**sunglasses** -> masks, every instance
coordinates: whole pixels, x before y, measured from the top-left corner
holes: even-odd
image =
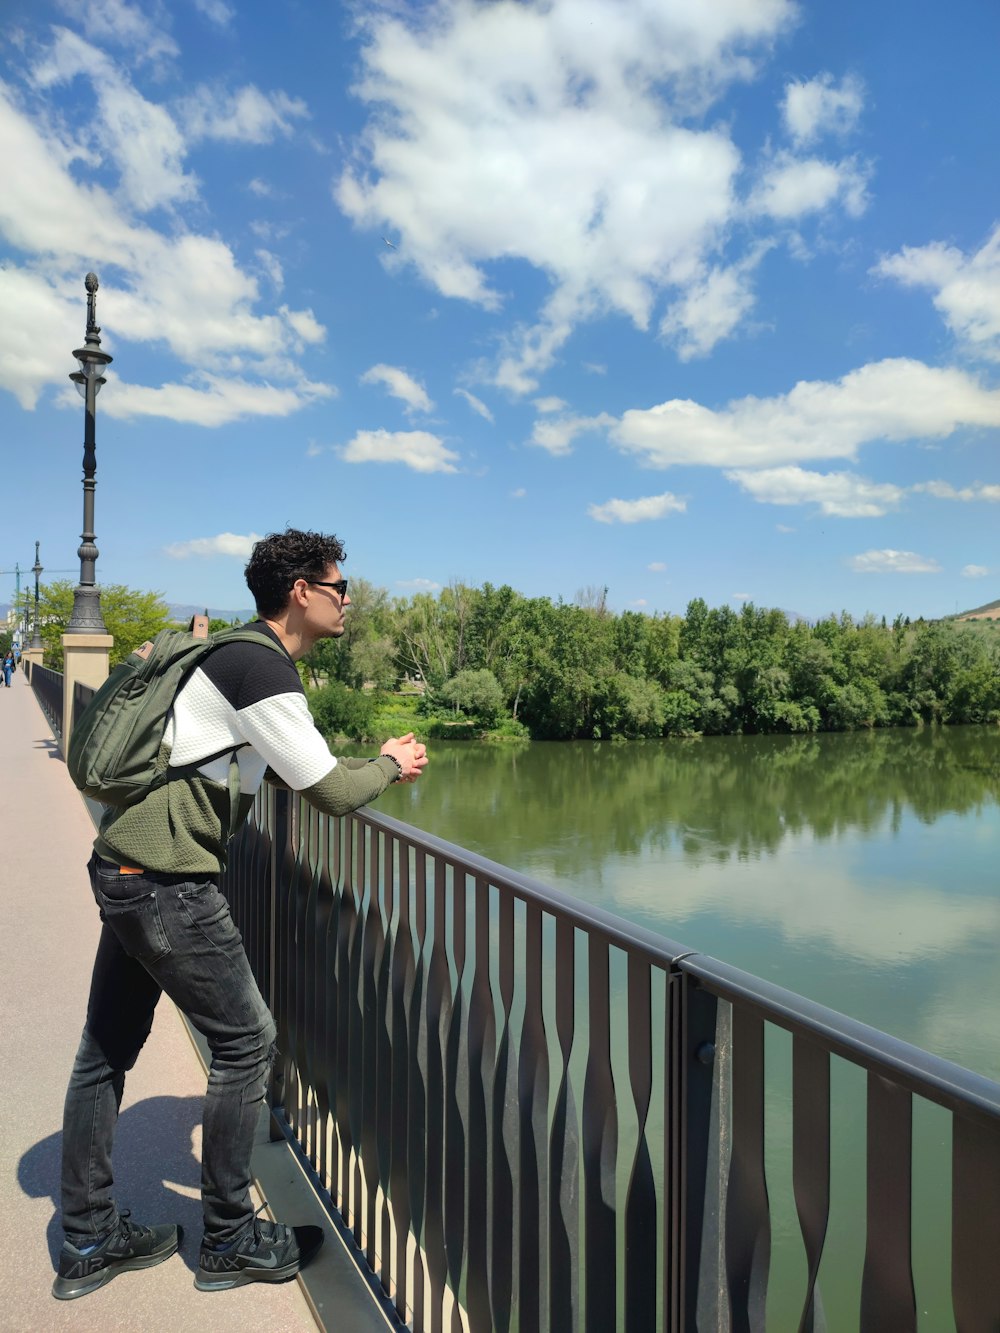
[[[328,582],[312,580],[304,580],[311,586],[327,587],[333,589],[341,599],[346,595],[348,584],[348,579],[344,578],[336,581]]]

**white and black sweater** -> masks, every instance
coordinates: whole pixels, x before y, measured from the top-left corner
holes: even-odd
[[[335,759],[311,718],[299,674],[290,656],[250,642],[228,643],[205,656],[177,695],[166,732],[163,759],[169,768],[185,769],[175,779],[155,788],[137,805],[107,812],[94,846],[98,854],[113,862],[171,874],[216,875],[224,864],[230,814],[228,783],[230,755],[235,749],[241,775],[237,827],[246,816],[267,770],[325,814],[342,815],[375,799],[398,775],[391,759]],[[280,641],[261,621],[245,627]],[[199,765],[199,761],[226,751],[222,756]]]

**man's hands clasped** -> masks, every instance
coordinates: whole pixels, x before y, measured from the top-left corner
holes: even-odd
[[[415,740],[414,733],[410,732],[398,738],[390,738],[381,746],[380,755],[391,757],[399,763],[402,771],[401,781],[410,782],[416,781],[427,763],[426,746]]]

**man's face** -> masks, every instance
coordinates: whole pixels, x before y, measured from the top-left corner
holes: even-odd
[[[335,588],[323,585],[338,582],[342,577],[337,564],[329,564],[321,581],[307,583],[308,606],[306,614],[308,628],[316,639],[342,636],[345,628],[345,610],[352,600],[346,591],[342,597]]]

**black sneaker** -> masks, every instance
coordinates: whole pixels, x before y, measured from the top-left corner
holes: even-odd
[[[182,1239],[182,1229],[175,1225],[146,1227],[131,1223],[128,1219],[130,1215],[127,1209],[120,1214],[116,1228],[92,1249],[81,1251],[67,1241],[63,1246],[59,1259],[58,1273],[51,1292],[59,1300],[71,1300],[90,1293],[113,1279],[118,1273],[152,1267],[164,1261],[176,1252]]]
[[[243,1238],[225,1250],[214,1250],[203,1242],[194,1286],[201,1291],[225,1290],[255,1281],[280,1282],[291,1278],[312,1259],[323,1243],[324,1233],[320,1226],[290,1227],[284,1224],[262,1221],[255,1217],[252,1225]]]

